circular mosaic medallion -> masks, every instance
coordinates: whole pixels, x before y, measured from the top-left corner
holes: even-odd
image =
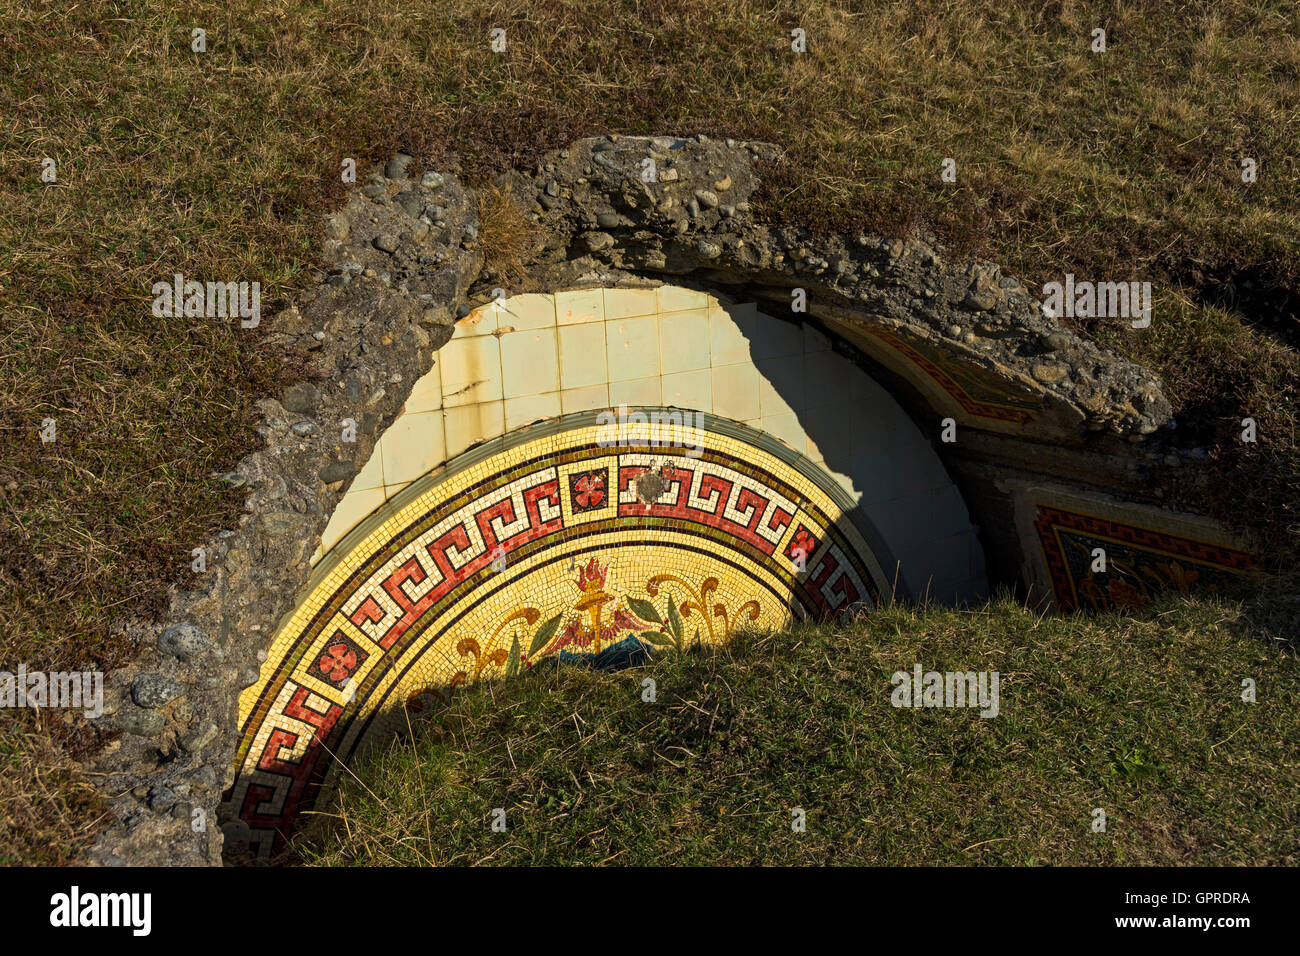
[[[405,723],[403,708],[423,709],[463,686],[512,675],[551,657],[603,668],[643,659],[648,649],[726,642],[738,629],[780,629],[794,616],[833,617],[873,603],[890,588],[852,501],[824,470],[769,436],[726,419],[695,413],[677,410],[637,408],[620,430],[610,412],[572,414],[517,431],[474,449],[408,487],[343,539],[319,564],[302,601],[281,624],[258,680],[241,695],[237,776],[229,808],[248,825],[254,850],[269,853],[291,831],[295,817],[318,799],[364,739],[384,736]],[[651,426],[657,416],[673,425]]]

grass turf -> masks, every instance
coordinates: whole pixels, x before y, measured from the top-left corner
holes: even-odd
[[[1170,601],[1139,617],[1041,617],[1005,599],[977,612],[891,608],[846,627],[805,627],[774,636],[746,636],[723,650],[698,649],[615,675],[555,667],[464,692],[443,712],[412,724],[414,736],[379,747],[358,759],[293,849],[290,859],[321,865],[546,864],[722,864],[1295,865],[1300,816],[1294,797],[1300,774],[1293,743],[1300,734],[1300,674],[1293,650],[1271,640],[1232,605]],[[999,671],[1000,712],[987,720],[969,709],[894,709],[890,676],[920,663],[926,670]],[[1241,701],[1243,677],[1256,681],[1258,702]],[[506,832],[492,831],[493,808],[505,809]],[[791,828],[795,807],[806,814],[806,833]],[[655,681],[656,703],[642,700],[646,677]],[[1092,830],[1096,808],[1106,813],[1105,833]]]

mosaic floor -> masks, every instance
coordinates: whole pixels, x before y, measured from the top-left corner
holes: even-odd
[[[258,681],[240,696],[241,741],[231,807],[249,827],[253,851],[268,854],[289,833],[298,814],[313,805],[368,734],[385,735],[405,720],[403,710],[436,704],[457,687],[508,676],[553,657],[599,666],[620,666],[657,648],[668,654],[696,642],[725,643],[739,628],[780,628],[794,614],[839,616],[889,593],[890,581],[853,517],[855,501],[823,468],[770,435],[710,414],[686,419],[680,410],[638,408],[647,418],[675,416],[672,426],[611,428],[609,413],[582,411],[511,432],[459,456],[448,467],[411,483],[345,536],[318,565],[306,597],[279,629]]]

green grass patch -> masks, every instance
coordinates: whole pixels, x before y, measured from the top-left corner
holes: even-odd
[[[1300,776],[1293,743],[1300,735],[1300,675],[1293,651],[1257,633],[1239,609],[1215,603],[1171,602],[1141,617],[1041,617],[1005,599],[976,612],[890,609],[846,627],[805,627],[774,636],[743,635],[728,647],[666,654],[645,667],[607,675],[567,666],[465,691],[445,711],[412,724],[414,734],[364,754],[294,847],[292,859],[323,865],[559,864],[696,865],[914,864],[1295,865],[1300,823],[1294,795]],[[918,664],[936,671],[999,671],[1001,708],[994,718],[963,709],[895,709],[890,676]],[[1244,677],[1256,681],[1258,702],[1241,701]],[[506,810],[506,833],[491,830],[493,808]],[[807,832],[792,831],[793,809],[806,812]],[[1094,808],[1107,812],[1106,832],[1092,831]],[[642,701],[645,678],[656,684],[657,703]]]

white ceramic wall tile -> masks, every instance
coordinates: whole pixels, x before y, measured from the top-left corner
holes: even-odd
[[[381,443],[383,450],[383,476],[386,485],[413,481],[446,459],[442,416],[439,411],[400,415],[384,434]]]
[[[863,502],[864,510],[890,549],[897,556],[905,559],[903,574],[909,574],[911,562],[909,552],[915,537],[910,533],[914,518],[896,504],[899,499],[885,502]]]
[[[827,471],[840,486],[853,500],[857,501],[861,496],[853,477],[844,471],[840,471],[828,464],[823,464]],[[754,422],[754,427],[758,427],[758,423]]]
[[[831,347],[829,339],[822,333],[812,326],[806,323],[803,325],[804,347],[805,353],[828,351]]]
[[[783,359],[766,359],[757,361],[760,415],[767,416],[803,412],[807,406],[806,388],[802,356]]]
[[[557,324],[561,326],[594,322],[603,322],[605,318],[603,290],[599,289],[560,292],[555,295],[555,308]]]
[[[383,487],[363,490],[350,490],[337,505],[322,536],[320,554],[326,553],[354,527],[387,500]]]
[[[712,411],[711,373],[708,368],[665,375],[661,377],[661,400],[664,405],[680,408]]]
[[[662,373],[668,374],[709,368],[710,362],[710,328],[708,311],[703,309],[695,309],[659,316],[659,333]]]
[[[716,415],[743,421],[761,416],[759,388],[760,376],[755,366],[745,363],[712,368],[713,411]]]
[[[869,503],[885,502],[895,500],[907,490],[895,465],[892,454],[887,450],[880,450],[875,452],[853,455],[849,458],[849,472],[853,477],[853,482],[856,494]]]
[[[533,331],[519,331],[505,334],[500,337],[502,388],[503,397],[507,399],[558,391],[560,387],[558,354],[555,328],[547,328]]]
[[[608,373],[606,343],[606,324],[602,322],[594,322],[586,324],[563,326],[558,329],[560,370],[560,387],[565,390],[607,383],[609,379]]]
[[[445,453],[449,460],[475,444],[501,435],[504,431],[504,419],[503,402],[498,400],[469,406],[444,408]]]
[[[806,439],[804,454],[812,461],[819,464],[825,464],[823,454],[820,447],[810,433]]]
[[[383,454],[383,445],[387,432],[376,444],[371,456],[354,478],[348,489],[366,490],[383,487],[385,480],[382,464]]]
[[[754,361],[754,346],[760,335],[759,331],[761,326],[771,321],[771,317],[759,312],[756,302],[738,302],[727,303],[725,307],[746,341],[747,355],[746,361]]]
[[[731,365],[751,361],[749,341],[734,316],[721,308],[710,308],[709,313],[710,359],[712,365],[717,366]]]
[[[720,305],[714,296],[667,286],[656,289],[597,289],[512,297],[499,307],[490,303],[459,322],[453,338],[436,356],[433,370],[415,383],[403,413],[383,437],[333,515],[313,563],[353,527],[410,482],[472,446],[530,422],[572,412],[616,407],[665,405],[706,411],[760,428],[822,465],[864,509],[889,547],[903,563],[909,585],[923,589],[929,573],[932,587],[965,597],[982,589],[984,559],[964,504],[935,453],[929,436],[916,426],[887,391],[846,358],[832,352],[829,339],[814,328],[760,313],[754,303]]]
[[[502,302],[502,311],[497,318],[501,328],[511,328],[518,333],[554,327],[557,321],[554,295],[534,294],[530,293],[510,297]]]
[[[801,424],[797,415],[791,413],[769,417],[759,418],[759,428],[778,439],[802,454],[807,445],[807,436]]]
[[[438,352],[444,408],[470,405],[478,402],[502,399],[502,389],[499,342],[493,335],[463,337],[457,335]]]
[[[606,321],[639,316],[651,316],[657,314],[658,308],[657,289],[604,289],[604,303]]]
[[[610,404],[608,384],[602,384],[580,388],[568,389],[561,391],[561,410],[564,415],[575,412],[608,408]]]
[[[845,416],[842,405],[809,409],[795,413],[808,435],[809,456],[819,461],[825,461],[831,466],[847,468],[851,461],[849,434],[860,426],[856,416]]]
[[[846,399],[850,390],[849,381],[850,375],[859,374],[846,359],[829,351],[818,351],[803,355],[804,376],[806,387],[806,399],[808,407],[838,404],[847,408]]]
[[[959,528],[966,530],[963,526],[969,524],[969,516],[963,499],[957,488],[949,482],[942,485],[932,485],[927,497],[929,502],[927,506],[939,528]]]
[[[889,425],[899,449],[926,450],[933,459],[933,449],[941,443],[941,437],[944,429],[942,416],[936,414],[928,421],[922,419],[915,423],[908,415],[895,405],[893,413],[888,418]],[[960,441],[960,428],[957,435]]]
[[[926,498],[934,486],[935,478],[934,464],[929,457],[918,454],[900,454],[897,446],[889,449],[896,473],[905,490],[904,495],[912,494]]]
[[[868,405],[860,406],[860,413],[852,428],[848,430],[848,445],[842,449],[851,459],[886,452],[889,447],[888,442],[882,440],[882,435],[877,429],[879,424],[874,415],[874,408]]]
[[[661,404],[661,379],[657,377],[609,383],[609,400],[611,408],[621,405],[633,406],[642,405],[653,406]]]
[[[606,333],[609,379],[610,383],[658,376],[661,372],[659,359],[658,318],[653,316],[606,321]]]
[[[852,451],[856,453],[861,451],[887,449],[896,451],[906,447],[933,456],[933,449],[918,427],[906,413],[895,414],[896,406],[868,399],[854,405],[864,410],[862,427],[854,430],[851,439]]]
[[[455,336],[459,338],[465,338],[492,334],[498,329],[501,317],[505,315],[500,303],[494,301],[481,306],[466,316],[456,321]]]
[[[801,324],[782,320],[759,312],[749,332],[751,357],[758,362],[765,359],[786,358],[801,355],[804,351],[804,337]]]
[[[657,289],[657,310],[661,313],[667,313],[685,310],[707,310],[708,297],[705,293],[680,287],[665,285]]]
[[[889,397],[885,390],[859,369],[859,374],[852,376],[850,380],[850,391],[849,398],[855,402],[879,402],[887,400],[892,403],[893,399]]]
[[[532,422],[555,417],[561,414],[561,400],[559,392],[550,392],[542,394],[506,399],[504,406],[506,432]]]
[[[416,381],[404,407],[405,413],[412,413],[439,410],[442,406],[441,373],[435,357],[435,364],[431,371]]]

